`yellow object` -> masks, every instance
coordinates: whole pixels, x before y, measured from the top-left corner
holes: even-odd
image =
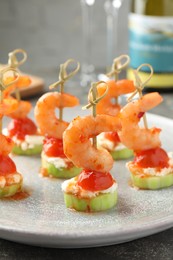
[[[155,72],[152,77],[148,83],[148,86],[146,86],[146,88],[149,87],[154,88],[165,88],[165,89],[169,88],[173,88],[173,73],[156,74]],[[150,72],[148,73],[139,71],[138,73],[142,82],[149,76]],[[134,76],[133,69],[129,68],[127,71],[127,78],[133,80],[134,80]]]

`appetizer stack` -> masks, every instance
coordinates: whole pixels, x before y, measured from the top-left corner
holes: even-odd
[[[77,97],[71,95],[64,92],[64,82],[77,73],[79,69],[79,62],[75,70],[68,74],[66,70],[69,64],[76,62],[73,60],[69,60],[60,66],[59,81],[51,85],[50,89],[60,86],[60,92],[52,92],[46,93],[40,97],[36,105],[35,110],[35,116],[37,123],[39,127],[40,134],[44,136],[43,146],[43,150],[41,156],[42,160],[41,171],[42,176],[47,176],[59,178],[70,178],[75,176],[79,174],[80,170],[78,167],[74,166],[72,162],[68,159],[64,153],[63,148],[63,133],[67,127],[69,123],[63,120],[63,109],[66,107],[73,107],[79,105],[79,101]],[[57,107],[59,110],[59,119],[56,115],[55,110]]]
[[[4,98],[3,93],[6,88],[7,87],[14,83],[18,80],[18,76],[17,72],[13,69],[7,69],[9,68],[2,70],[0,73],[0,198],[13,196],[13,195],[21,190],[22,186],[23,178],[21,174],[17,172],[16,166],[12,159],[11,159],[9,155],[12,150],[14,145],[13,141],[9,138],[2,134],[2,122],[3,116],[7,115],[13,112],[18,106],[18,105],[17,101],[9,98]],[[7,84],[4,83],[5,79],[5,74],[10,72],[15,72],[16,74],[16,79]]]
[[[43,137],[38,134],[37,127],[33,120],[28,117],[28,115],[32,108],[31,102],[21,100],[19,89],[29,87],[31,83],[31,78],[26,75],[20,75],[20,71],[19,71],[18,67],[26,61],[27,55],[25,51],[21,49],[17,49],[10,53],[9,54],[9,58],[8,67],[17,71],[19,75],[19,79],[4,91],[4,97],[11,99],[16,99],[18,105],[17,109],[7,115],[11,118],[10,123],[4,131],[4,135],[5,134],[13,140],[15,144],[11,152],[18,155],[33,155],[40,154],[42,149],[42,143]],[[6,83],[12,82],[16,77],[15,71],[13,76],[6,77]],[[17,54],[23,55],[23,59],[19,60],[17,58]],[[15,94],[15,98],[10,95],[14,92]]]
[[[106,75],[110,77],[114,76],[114,79],[110,79],[106,81],[108,88],[107,95],[104,96],[97,105],[97,114],[105,114],[113,116],[117,116],[120,111],[122,106],[119,101],[121,95],[125,95],[131,93],[135,91],[135,87],[133,81],[125,79],[121,80],[118,80],[118,75],[122,70],[126,68],[129,63],[129,56],[125,55],[121,55],[120,57],[116,58],[113,62],[111,71]],[[129,149],[122,144],[119,137],[117,131],[102,133],[98,136],[98,145],[108,150],[112,156],[114,160],[125,159],[133,156],[133,150]],[[104,83],[100,83],[98,87],[98,95],[102,95],[104,92],[104,87],[105,89]]]
[[[96,115],[96,105],[100,98],[97,95],[97,86],[100,82],[93,84],[90,93],[92,93],[92,99],[90,94],[89,97],[89,105],[85,106],[88,108],[93,107],[93,116],[78,117],[73,120],[65,131],[63,136],[64,140],[64,151],[68,158],[76,165],[83,168],[82,172],[76,177],[70,180],[66,181],[62,184],[66,206],[79,211],[99,211],[109,209],[116,205],[117,201],[117,184],[110,173],[113,166],[113,161],[112,157],[108,151],[104,149],[97,149],[96,136],[102,132],[115,131],[120,130],[120,119],[109,115]],[[91,138],[93,138],[93,142],[91,143]]]
[[[139,188],[144,189],[151,189],[153,190],[168,187],[173,185],[173,163],[171,159],[168,155],[166,151],[161,147],[161,143],[159,136],[161,130],[155,127],[151,128],[148,128],[145,112],[153,108],[161,103],[163,99],[159,94],[160,93],[155,92],[142,96],[142,90],[144,86],[147,82],[142,83],[137,73],[143,66],[148,66],[151,71],[151,77],[153,72],[152,67],[148,64],[144,64],[139,67],[135,73],[137,90],[135,91],[129,99],[129,103],[122,109],[120,113],[121,123],[122,128],[119,134],[122,143],[134,151],[135,156],[133,161],[127,163],[127,167],[131,173],[131,177],[133,185]],[[139,122],[142,117],[144,120],[144,127],[139,127]],[[139,99],[134,101],[130,100],[139,92]]]

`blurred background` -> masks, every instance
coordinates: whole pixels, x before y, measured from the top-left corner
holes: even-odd
[[[25,49],[28,55],[27,62],[20,69],[24,71],[36,75],[43,77],[46,81],[47,84],[54,82],[60,64],[65,62],[68,58],[73,58],[82,63],[83,61],[82,34],[82,16],[80,0],[4,0],[0,0],[0,63],[7,63],[8,59],[8,53],[13,50],[19,48]],[[106,16],[103,8],[104,0],[96,0],[94,7],[94,21],[93,32],[94,36],[93,43],[93,58],[96,67],[99,72],[104,72],[106,64]],[[124,53],[128,54],[128,36],[127,19],[129,7],[129,0],[124,0],[119,13],[118,26],[118,51],[117,55]]]

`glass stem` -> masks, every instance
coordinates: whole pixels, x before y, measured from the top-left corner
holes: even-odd
[[[93,57],[93,37],[94,11],[94,6],[95,0],[81,0],[81,4],[83,23],[82,27],[83,26],[82,30],[83,36],[83,62],[81,70],[82,72],[83,77],[86,77],[86,82],[87,80],[89,81],[93,79],[93,75],[95,71],[95,68],[93,62],[92,63]]]
[[[118,15],[119,7],[118,9],[113,6],[113,0],[107,0],[105,3],[106,20],[107,32],[106,52],[107,56],[107,72],[110,71],[111,66],[113,59],[117,57],[117,46],[118,28]]]

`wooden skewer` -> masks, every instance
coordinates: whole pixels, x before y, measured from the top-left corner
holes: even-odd
[[[110,77],[114,76],[115,82],[118,81],[118,75],[121,71],[127,67],[130,61],[130,59],[128,55],[122,55],[118,57],[113,60],[113,65],[112,63],[111,71],[107,73],[107,76]],[[118,97],[115,97],[115,103],[118,104]]]
[[[14,69],[8,68],[6,68],[0,71],[0,105],[2,105],[3,101],[3,92],[6,88],[7,87],[13,84],[18,81],[19,76],[18,72]],[[9,73],[7,72],[12,72],[14,73],[15,71],[16,75],[16,78],[12,81],[7,84],[4,84],[4,78],[6,73]],[[2,116],[4,115],[0,115],[0,133],[2,133]]]
[[[19,67],[19,66],[23,64],[27,59],[27,54],[25,50],[21,49],[17,49],[15,50],[11,52],[10,52],[8,56],[9,56],[8,64],[10,69],[15,69],[17,72]],[[16,98],[19,102],[21,99],[21,97],[19,89],[16,86],[15,92]],[[18,54],[22,54],[23,56],[21,60],[18,60],[16,55]],[[14,77],[16,77],[16,72],[14,71]]]
[[[88,97],[89,101],[89,102],[90,103],[85,106],[81,108],[83,109],[87,109],[92,108],[92,113],[93,117],[96,117],[97,115],[96,111],[96,107],[99,101],[107,94],[108,90],[108,85],[103,81],[98,81],[100,82],[96,82],[92,83],[91,87],[89,91]],[[103,95],[98,97],[98,93],[97,88],[98,85],[102,83],[104,83],[106,87],[105,91]],[[93,145],[97,150],[97,137],[93,137],[92,140]]]
[[[77,64],[77,65],[75,69],[68,74],[67,72],[67,68],[70,63],[75,63],[76,61],[74,59],[70,59],[65,62],[65,63],[60,65],[59,79],[58,81],[54,83],[49,86],[49,89],[53,89],[59,86],[60,86],[60,93],[63,94],[64,92],[64,85],[67,80],[73,76],[79,71],[80,67],[80,63],[78,61]],[[62,121],[63,119],[63,106],[62,108],[60,104],[59,113],[59,120]]]
[[[153,69],[151,65],[149,64],[144,64],[140,65],[137,69],[138,70],[134,70],[135,81],[135,85],[136,89],[132,94],[127,100],[129,102],[131,101],[134,96],[138,93],[140,98],[142,98],[142,91],[147,83],[148,83],[151,78],[153,74]],[[142,67],[147,67],[145,66],[149,67],[151,72],[148,78],[143,82],[141,80],[138,73]],[[144,126],[147,130],[148,126],[146,115],[145,113],[143,116],[143,117]]]

